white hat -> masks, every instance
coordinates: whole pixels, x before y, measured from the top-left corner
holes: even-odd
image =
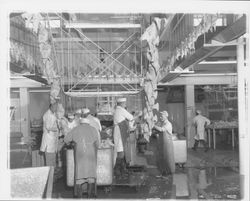
[[[119,98],[118,97],[117,102],[126,102],[126,98]]]
[[[160,112],[161,114],[167,117],[168,117],[168,112],[166,111],[162,111],[164,112]]]
[[[81,109],[77,109],[75,112],[75,114],[81,114],[82,113]]]
[[[68,118],[70,119],[74,119],[74,115],[72,114],[68,114]]]
[[[196,110],[197,115],[198,114],[201,114],[201,111],[200,110]]]
[[[82,111],[83,114],[86,114],[90,112],[91,111],[87,108],[83,108]]]
[[[89,124],[91,122],[86,118],[81,118],[80,121],[80,123],[85,123]]]

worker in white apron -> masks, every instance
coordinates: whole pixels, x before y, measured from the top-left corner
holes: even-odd
[[[49,108],[43,116],[43,133],[42,140],[41,144],[40,151],[45,153],[45,165],[48,166],[52,166],[56,167],[56,154],[58,150],[58,143],[59,131],[57,121],[56,112],[57,108],[57,104],[51,104],[49,107]]]
[[[210,120],[202,115],[200,110],[197,110],[196,113],[196,115],[193,120],[193,126],[195,127],[196,133],[194,138],[195,140],[194,147],[192,149],[196,151],[197,147],[198,147],[199,141],[203,144],[205,148],[205,152],[209,151],[208,150],[208,146],[205,140],[205,127],[210,124]]]
[[[99,143],[101,143],[101,137],[100,133],[102,129],[101,124],[99,119],[93,116],[93,115],[88,108],[83,108],[82,110],[82,114],[83,118],[85,118],[89,120],[89,124],[97,130],[98,134]]]
[[[116,176],[123,176],[126,172],[126,163],[124,157],[124,148],[125,138],[126,140],[129,135],[128,130],[128,124],[125,120],[132,121],[134,118],[132,114],[131,114],[125,109],[126,105],[126,98],[118,98],[117,101],[117,105],[114,114],[114,163],[115,165],[114,172]]]

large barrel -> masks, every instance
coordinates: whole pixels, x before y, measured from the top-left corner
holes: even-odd
[[[111,185],[113,180],[113,148],[111,147],[107,148],[99,148],[97,154],[97,185]],[[75,168],[74,161],[74,150],[72,149],[67,149],[66,154],[66,166],[67,186],[71,186],[70,187],[74,186],[74,166]]]
[[[174,157],[174,159],[175,163],[186,163],[187,161],[187,153],[186,140],[173,140]]]
[[[74,150],[72,149],[67,149],[66,154],[66,171],[67,181],[66,179],[67,186],[71,186],[70,187],[74,186],[74,166],[75,168],[74,161]]]
[[[107,148],[102,148],[98,149],[97,160],[97,185],[102,186],[107,185],[111,185],[113,181],[113,148],[111,147]]]

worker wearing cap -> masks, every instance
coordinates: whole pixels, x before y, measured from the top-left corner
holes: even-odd
[[[101,124],[99,119],[93,116],[88,108],[84,108],[83,107],[82,112],[83,117],[89,120],[89,124],[97,130],[98,134],[99,143],[101,140],[100,133],[102,129]]]
[[[68,114],[68,126],[69,130],[73,130],[72,129],[77,126],[75,120],[74,122],[75,116],[72,114]]]
[[[77,109],[75,112],[74,116],[74,120],[73,120],[75,125],[73,126],[78,126],[80,123],[81,116],[82,114],[82,110],[81,109]]]
[[[80,124],[80,120],[82,112],[81,109],[77,109],[75,112],[75,114],[69,113],[67,117],[68,117],[68,130],[69,130],[68,132]]]
[[[164,157],[166,153],[164,153],[164,146],[163,148],[161,139],[164,139],[164,137],[157,140],[156,157],[158,169],[161,171],[161,176],[166,176],[166,175],[171,173],[170,167],[171,165],[170,158],[167,159],[167,161],[165,161]],[[167,111],[160,112],[161,114],[161,116],[162,126],[160,126],[154,125],[154,128],[159,131],[163,133],[165,135],[172,135],[172,123],[168,120],[168,116],[169,116]]]
[[[134,119],[133,115],[131,114],[125,109],[126,105],[126,98],[118,98],[117,101],[117,105],[114,114],[113,118],[114,124],[114,159],[115,165],[114,172],[116,176],[123,176],[126,172],[126,163],[124,157],[124,145],[126,141],[126,140],[129,136],[128,129],[128,125],[126,121],[126,120],[131,121]]]
[[[48,109],[43,116],[43,133],[42,140],[41,144],[40,151],[45,153],[45,165],[48,166],[56,166],[56,155],[58,146],[58,142],[59,132],[57,119],[56,114],[57,108],[57,104],[51,104]]]
[[[194,147],[192,149],[196,151],[197,147],[198,147],[199,141],[202,142],[205,148],[205,152],[208,151],[208,147],[206,142],[205,139],[205,127],[210,124],[210,120],[202,115],[200,110],[196,110],[196,116],[194,118],[192,123],[195,128],[196,132],[194,139],[195,139]]]
[[[172,124],[168,119],[168,112],[166,111],[160,112],[161,114],[161,119],[163,123],[163,124],[164,125],[160,126],[155,125],[154,128],[159,131],[162,132],[166,132],[171,135],[172,135]]]
[[[93,191],[95,190],[94,186],[96,181],[97,173],[97,150],[99,146],[98,134],[96,129],[91,126],[89,120],[85,118],[80,118],[80,124],[71,130],[64,139],[65,143],[69,143],[73,141],[76,144],[75,149],[75,191],[77,191],[78,197],[82,197],[82,189],[87,189],[88,198],[93,197]]]

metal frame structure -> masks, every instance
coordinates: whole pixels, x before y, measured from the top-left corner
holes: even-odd
[[[109,52],[107,51],[96,42],[92,40],[78,28],[74,28],[74,26],[69,26],[71,21],[67,21],[63,16],[58,13],[53,14],[55,15],[62,21],[60,29],[61,34],[61,38],[65,38],[62,40],[58,40],[58,38],[54,38],[52,34],[53,51],[54,51],[56,62],[55,62],[58,66],[59,72],[62,76],[62,88],[69,96],[69,93],[75,94],[75,92],[83,92],[88,91],[88,86],[95,84],[99,86],[103,84],[107,85],[111,85],[119,83],[122,87],[124,92],[133,94],[140,91],[139,87],[143,76],[142,67],[138,68],[140,72],[134,72],[125,64],[118,60],[127,54],[129,49],[134,45],[135,45],[135,41],[139,33],[141,34],[141,30],[142,29],[138,30],[138,23],[134,28],[132,25],[131,29],[135,28],[133,33],[128,36],[122,43],[119,39],[120,45],[113,50]],[[92,68],[87,72],[83,73],[78,77],[73,77],[73,65],[69,62],[76,62],[71,57],[72,51],[73,53],[72,47],[76,47],[81,48],[77,50],[81,51],[83,50],[88,53],[89,62],[86,62],[85,65],[91,64]],[[105,57],[102,63],[100,65],[100,59],[92,49],[88,47],[88,43],[98,50],[101,50]],[[63,57],[66,52],[67,55],[67,61],[68,65],[67,67],[68,73],[66,77],[65,75],[66,73],[64,67],[64,59],[60,64],[59,57]],[[123,72],[121,75],[112,65],[117,64]],[[138,55],[138,53],[142,54],[141,50],[137,52],[136,50],[134,51],[129,51],[133,54]],[[75,36],[73,35],[73,31],[78,34],[79,40],[75,40]],[[67,48],[66,50],[64,42],[67,43]],[[110,74],[108,77],[105,73]],[[49,20],[49,16],[47,16],[47,20]],[[98,75],[95,74],[98,70]],[[68,26],[62,26],[63,24]],[[100,90],[98,93],[102,93]],[[51,34],[53,32],[50,30]]]

